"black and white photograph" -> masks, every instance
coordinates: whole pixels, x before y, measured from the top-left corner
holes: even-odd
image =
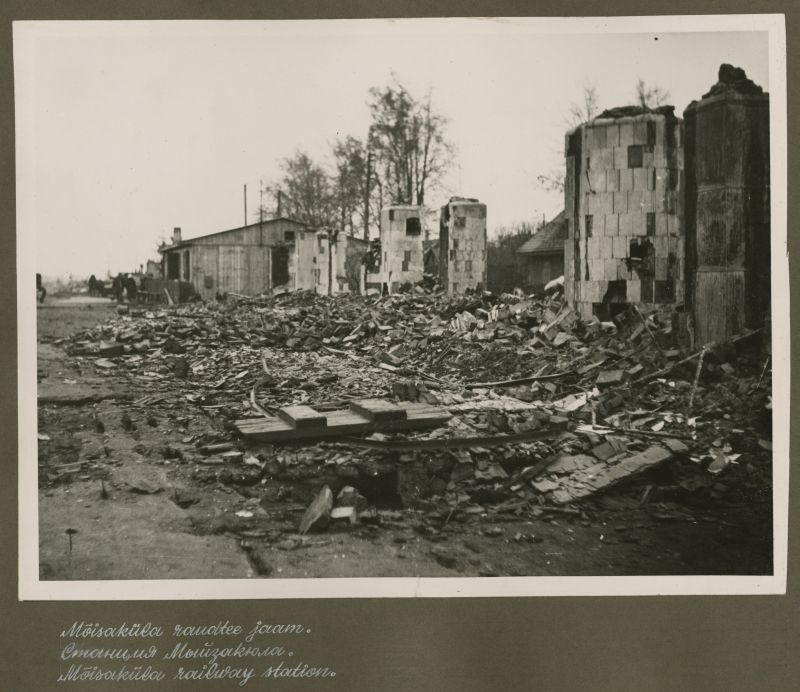
[[[778,593],[785,590],[789,459],[789,336],[786,206],[786,72],[783,23],[773,15],[713,17],[248,21],[18,22],[14,26],[19,364],[20,596],[24,599]]]

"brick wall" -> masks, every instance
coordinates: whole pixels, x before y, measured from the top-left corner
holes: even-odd
[[[636,303],[681,303],[683,299],[684,265],[683,222],[683,155],[680,120],[673,116],[653,113],[614,119],[596,119],[568,133],[566,142],[567,166],[565,201],[569,225],[568,239],[565,244],[565,288],[567,298],[584,318],[591,316],[604,301]]]
[[[486,288],[487,268],[487,232],[486,205],[478,202],[466,201],[452,201],[442,208],[440,224],[440,280],[447,293],[455,294],[481,287]]]

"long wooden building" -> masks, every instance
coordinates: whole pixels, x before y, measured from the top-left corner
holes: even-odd
[[[233,293],[245,295],[255,295],[281,288],[296,290],[315,288],[315,274],[316,234],[315,229],[295,220],[280,217],[194,238],[183,240],[180,228],[175,228],[171,242],[160,247],[164,279],[190,282],[202,299],[212,299],[218,294]]]

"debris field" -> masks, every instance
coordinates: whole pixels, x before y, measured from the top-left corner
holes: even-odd
[[[771,572],[771,362],[760,331],[747,332],[693,354],[680,350],[673,309],[629,307],[609,322],[578,320],[558,285],[545,296],[479,293],[453,297],[421,288],[388,296],[322,296],[307,292],[160,307],[95,307],[87,325],[64,334],[42,322],[58,319],[57,308],[39,310],[39,457],[41,578],[112,578],[116,566],[141,557],[141,576],[523,576],[540,574],[755,573]],[[133,526],[173,537],[147,551]],[[107,538],[122,511],[141,512],[139,521]]]

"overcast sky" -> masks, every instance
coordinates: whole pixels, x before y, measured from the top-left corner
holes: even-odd
[[[272,182],[280,176],[278,162],[300,148],[322,162],[328,161],[331,142],[340,135],[364,136],[369,123],[367,89],[389,83],[392,73],[416,95],[432,87],[435,107],[450,119],[449,132],[458,152],[444,192],[429,200],[437,208],[452,194],[476,197],[487,204],[490,235],[500,226],[552,216],[564,206],[560,195],[541,189],[536,177],[563,169],[563,142],[570,104],[581,99],[584,84],[596,87],[601,109],[633,102],[637,78],[669,91],[678,114],[715,82],[719,65],[725,61],[743,67],[752,79],[768,90],[767,33],[761,32],[597,34],[556,34],[516,20],[395,21],[162,23],[64,23],[41,25],[16,53],[18,165],[25,173],[17,203],[24,208],[25,227],[17,230],[37,237],[37,269],[48,276],[130,271],[153,256],[159,240],[170,236],[172,227],[180,225],[186,238],[235,227],[243,223],[243,184],[248,183],[248,211],[257,207],[259,181]],[[26,105],[20,112],[20,88]]]

